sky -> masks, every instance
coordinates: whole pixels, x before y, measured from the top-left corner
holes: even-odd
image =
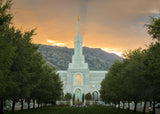
[[[121,55],[124,51],[129,50],[140,48],[144,48],[152,41],[150,36],[147,34],[147,30],[144,25],[150,21],[149,16],[158,16],[160,13],[160,0],[13,0],[12,10],[14,17],[13,24],[18,28],[24,31],[28,31],[32,29],[36,28],[37,35],[33,36],[32,42],[38,44],[43,44],[57,46],[65,46],[70,48],[74,48],[74,38],[77,34],[78,26],[77,16],[80,15],[80,33],[83,38],[83,46],[94,48],[100,48],[107,52],[114,53]]]

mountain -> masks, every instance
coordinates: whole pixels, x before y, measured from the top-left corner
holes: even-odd
[[[57,70],[67,70],[69,62],[70,64],[72,57],[73,53],[74,55],[74,50],[73,48],[61,47],[45,45],[39,45],[39,47],[38,52],[39,50],[42,54],[45,60],[49,61],[48,62],[51,66],[55,66]],[[104,51],[99,48],[93,48],[83,47],[83,53],[85,57],[85,62],[87,62],[90,70],[108,70],[108,69],[115,61],[116,60],[122,60],[122,58],[117,55],[112,53],[108,53]]]

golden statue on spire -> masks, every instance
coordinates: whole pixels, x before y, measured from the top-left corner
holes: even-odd
[[[78,15],[78,21],[80,21],[80,15]]]

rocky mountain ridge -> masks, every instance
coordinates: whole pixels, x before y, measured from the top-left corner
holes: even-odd
[[[62,47],[46,45],[39,45],[39,47],[38,52],[39,50],[42,54],[45,60],[49,61],[48,62],[51,66],[55,66],[57,70],[67,70],[69,62],[70,64],[72,57],[72,56],[74,53],[74,49],[72,48]],[[112,53],[108,53],[104,51],[99,48],[93,48],[83,47],[83,53],[85,57],[85,62],[88,63],[89,69],[92,70],[108,70],[109,67],[117,60],[122,60],[122,58],[117,55]]]

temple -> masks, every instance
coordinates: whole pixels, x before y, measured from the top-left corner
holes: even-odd
[[[90,71],[88,67],[88,63],[85,63],[85,58],[83,54],[83,46],[82,48],[83,39],[81,35],[80,34],[79,28],[80,24],[80,18],[78,15],[78,32],[74,39],[74,54],[72,57],[72,61],[73,62],[69,63],[68,68],[66,71],[58,71],[60,77],[63,82],[63,94],[70,93],[74,96],[74,101],[77,102],[81,102],[82,100],[82,96],[90,92],[91,93],[93,97],[92,98],[96,101],[100,100],[100,95],[99,91],[100,89],[100,85],[101,81],[105,78],[105,73],[106,75],[107,71]]]

